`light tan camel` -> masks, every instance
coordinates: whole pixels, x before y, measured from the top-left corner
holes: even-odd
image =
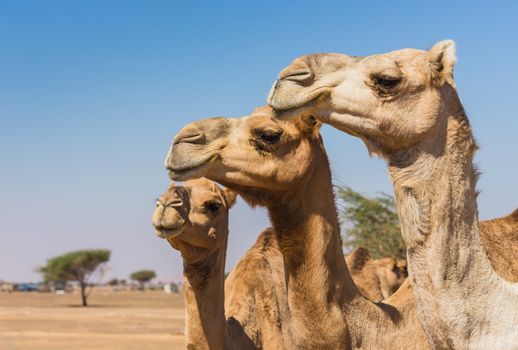
[[[418,322],[412,300],[408,295],[408,289],[402,289],[389,298],[389,303],[373,303],[362,296],[354,284],[348,271],[343,256],[329,165],[319,132],[320,123],[311,118],[300,118],[290,121],[275,120],[270,109],[264,108],[247,117],[235,119],[218,118],[206,119],[187,125],[175,138],[166,160],[171,179],[180,181],[203,176],[220,183],[235,191],[251,204],[267,207],[283,258],[286,277],[289,316],[283,324],[290,329],[294,349],[413,349],[430,348],[425,336]]]
[[[380,155],[387,160],[395,194],[403,234],[408,250],[408,266],[420,320],[435,348],[478,349],[518,349],[518,273],[516,275],[518,232],[509,232],[507,236],[494,226],[493,232],[499,232],[500,246],[499,251],[486,255],[480,237],[476,198],[477,173],[473,165],[473,156],[477,148],[465,113],[455,88],[452,71],[455,61],[455,44],[451,41],[442,41],[428,51],[407,49],[365,57],[355,57],[338,54],[319,54],[298,58],[280,74],[280,78],[271,91],[268,102],[284,117],[306,114],[362,139],[372,153]]]
[[[369,251],[365,248],[359,247],[345,257],[346,262],[352,278],[357,287],[363,295],[372,301],[378,302],[389,297],[403,284],[408,275],[407,271],[406,260],[392,257],[377,259],[372,259]]]
[[[282,257],[271,229],[265,230],[259,237],[256,242],[240,261],[225,281],[224,269],[228,238],[228,212],[235,200],[235,194],[227,190],[223,190],[212,181],[205,179],[188,180],[183,186],[171,185],[167,191],[158,199],[152,222],[158,235],[162,238],[167,239],[171,246],[181,252],[184,266],[184,294],[186,309],[186,348],[191,349],[280,349],[291,348],[289,335],[283,327],[283,322],[287,317],[287,305]]]

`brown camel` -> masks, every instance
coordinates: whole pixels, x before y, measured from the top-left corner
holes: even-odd
[[[369,251],[365,248],[359,247],[346,256],[346,262],[351,275],[354,282],[363,295],[372,301],[378,302],[389,297],[403,284],[408,275],[407,271],[406,260],[390,257],[379,259],[372,259]]]
[[[490,230],[493,237],[480,237],[476,198],[476,182],[478,175],[473,165],[473,155],[477,149],[468,120],[457,93],[453,79],[453,67],[455,63],[455,44],[451,41],[442,41],[427,51],[407,49],[365,57],[356,57],[338,54],[318,54],[298,58],[280,74],[280,78],[271,91],[268,101],[282,117],[309,115],[363,140],[371,153],[379,155],[386,159],[393,184],[404,239],[407,245],[408,267],[420,320],[435,348],[480,349],[518,349],[518,249],[518,231],[502,230],[495,226]],[[482,243],[495,241],[495,236],[500,246],[497,251],[486,254]],[[516,220],[516,215],[511,215],[509,221]]]
[[[354,282],[362,294],[369,299],[376,302],[386,299],[398,290],[408,276],[407,263],[405,259],[398,259],[391,257],[376,259],[372,259],[369,251],[365,248],[359,247],[345,257],[348,268]],[[481,238],[490,260],[496,264],[502,264],[503,260],[498,257],[507,253],[502,251],[506,247],[500,243],[502,239],[505,241],[513,237],[518,231],[518,209],[510,215],[500,218],[480,222],[480,226]],[[504,272],[504,266],[500,265],[499,266],[503,273],[512,276],[513,266]],[[518,245],[514,245],[512,249],[518,249]]]
[[[181,252],[186,267],[191,266],[193,261],[205,262],[210,261],[208,251],[217,256],[205,283],[192,283],[193,274],[202,275],[207,272],[201,268],[204,264],[196,263],[194,270],[186,269],[185,300],[189,317],[186,325],[187,345],[197,348],[208,348],[210,344],[226,344],[235,340],[228,338],[230,333],[241,338],[242,344],[227,345],[241,348],[252,347],[257,348],[276,349],[289,348],[289,338],[282,326],[287,316],[287,303],[283,259],[272,229],[268,229],[262,232],[256,242],[241,259],[225,280],[221,272],[221,263],[227,249],[228,219],[228,209],[234,204],[234,196],[230,191],[221,189],[212,181],[203,178],[187,181],[182,187],[172,184],[157,202],[152,221],[158,236],[167,240],[173,247]],[[354,281],[364,296],[374,301],[380,300],[396,291],[405,279],[400,277],[402,272],[401,262],[391,258],[371,260],[369,251],[364,248],[358,248],[346,257]],[[225,293],[219,288],[209,291],[203,291],[203,285],[220,285],[225,284]],[[205,334],[204,328],[199,325],[211,325],[212,332]],[[221,299],[224,299],[224,310],[226,322],[221,315]],[[209,305],[215,306],[213,312],[205,313]],[[227,326],[233,330],[221,331]],[[230,324],[230,326],[222,325],[217,322]]]
[[[225,281],[224,269],[228,238],[228,211],[235,201],[235,193],[222,189],[212,181],[203,178],[187,181],[182,187],[172,184],[164,194],[158,199],[152,222],[158,236],[167,240],[173,247],[181,252],[184,266],[184,294],[186,309],[186,348],[191,349],[279,349],[292,348],[289,342],[291,338],[286,332],[283,322],[287,317],[287,305],[282,257],[271,229],[265,230],[236,266]]]
[[[261,234],[257,241],[231,272],[225,282],[225,295],[215,289],[208,298],[202,291],[195,291],[190,283],[186,294],[188,311],[190,315],[186,327],[187,343],[196,348],[206,348],[211,344],[226,343],[227,348],[236,347],[241,348],[252,347],[269,349],[282,348],[289,348],[290,337],[282,326],[286,322],[287,306],[285,291],[283,261],[273,231],[269,228]],[[203,252],[196,252],[196,245],[193,246],[193,238],[209,236],[216,238],[209,227],[221,226],[228,227],[228,210],[220,210],[219,203],[221,198],[228,198],[233,203],[233,197],[230,192],[222,190],[210,180],[202,179],[187,182],[183,187],[172,185],[160,199],[155,210],[153,221],[159,235],[165,239],[177,236],[171,242],[180,239],[184,244],[176,245],[184,256],[191,255],[191,259]],[[380,300],[401,284],[401,276],[404,272],[404,265],[391,258],[371,260],[368,251],[363,248],[358,248],[346,258],[353,279],[362,293],[372,300]],[[216,319],[206,316],[211,315],[199,311],[207,309],[203,304],[208,300],[220,300],[225,299],[225,316],[229,329],[221,333],[211,333],[201,336],[200,324],[210,324],[213,330],[223,330],[227,325],[216,326]],[[409,298],[411,288],[407,287],[399,291],[400,305],[404,305]],[[212,248],[220,247],[214,254],[224,254],[227,240],[223,240]],[[210,279],[223,281],[224,277],[218,269],[214,266],[219,273],[210,273]],[[509,225],[508,218],[492,220],[490,224]],[[193,294],[205,296],[195,303],[187,297]],[[195,270],[190,274],[186,274],[186,278],[204,272]],[[189,231],[184,231],[184,227],[189,227]],[[219,317],[220,322],[225,322],[223,318]],[[215,281],[207,282],[213,286]],[[227,232],[224,228],[217,231]]]
[[[418,322],[412,301],[405,289],[389,298],[390,303],[374,303],[363,297],[354,284],[348,271],[343,257],[329,164],[319,132],[320,123],[313,119],[300,117],[290,121],[275,120],[270,109],[264,107],[250,116],[236,119],[218,118],[206,119],[187,125],[175,138],[166,160],[171,179],[180,181],[203,176],[218,182],[235,191],[251,204],[265,206],[268,210],[282,255],[285,268],[289,314],[284,323],[293,339],[293,347],[299,349],[411,349],[430,348],[425,336]]]

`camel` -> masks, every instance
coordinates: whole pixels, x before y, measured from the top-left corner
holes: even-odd
[[[370,300],[376,302],[383,300],[394,294],[403,283],[408,276],[406,264],[406,260],[392,257],[377,259],[372,259],[370,253],[366,248],[358,247],[345,258],[349,271],[354,282],[362,294]]]
[[[376,259],[372,259],[369,250],[362,247],[358,247],[352,252],[345,256],[346,262],[354,282],[362,294],[370,300],[376,302],[386,299],[396,292],[404,282],[408,276],[407,263],[405,259],[398,259],[391,257]],[[518,209],[510,215],[503,217],[480,222],[480,230],[482,242],[490,260],[502,273],[512,276],[518,265],[516,261],[510,266],[503,266],[505,259],[498,259],[502,255],[507,253],[503,251],[505,245],[500,244],[500,240],[508,240],[518,233]],[[518,245],[513,245],[511,249],[518,249]]]
[[[518,282],[518,209],[509,215],[504,217],[480,222],[480,238],[486,253],[496,273],[506,280],[514,282]]]
[[[182,253],[186,266],[190,265],[193,260],[208,261],[207,249],[220,256],[214,259],[217,263],[212,266],[215,270],[209,274],[207,285],[218,285],[224,282],[224,294],[220,288],[212,289],[210,297],[197,299],[196,296],[205,294],[199,290],[200,284],[193,284],[191,274],[186,273],[186,287],[185,300],[189,317],[186,325],[187,345],[197,348],[209,348],[209,344],[225,344],[229,347],[245,348],[247,347],[273,349],[289,348],[289,336],[282,329],[287,313],[286,287],[284,283],[284,270],[282,256],[272,229],[266,229],[259,236],[256,242],[241,259],[225,280],[221,272],[221,263],[224,259],[228,237],[228,215],[236,196],[228,190],[223,190],[215,183],[207,179],[188,180],[182,187],[172,183],[165,193],[158,199],[152,222],[158,236],[168,241],[174,248]],[[369,250],[359,247],[345,258],[354,280],[363,295],[374,301],[378,301],[395,292],[403,282],[401,262],[391,258],[371,260]],[[245,345],[237,344],[227,345],[234,340],[225,336],[225,325],[213,326],[218,333],[210,333],[201,337],[200,323],[214,325],[220,320],[236,328],[232,334],[239,334]],[[206,316],[222,313],[220,302],[224,299],[225,322],[221,317],[202,320]],[[220,305],[211,313],[202,313],[208,308],[203,304],[208,301],[220,300],[212,306]],[[205,249],[207,237],[216,240],[215,245]],[[204,274],[201,270],[193,270],[192,274]],[[191,295],[196,299],[194,304]],[[226,204],[226,210],[221,209]]]
[[[212,333],[211,342],[205,335],[201,336],[199,329],[191,329],[192,325],[207,324],[215,325],[215,320],[210,318],[202,322],[200,319],[208,315],[199,311],[206,309],[202,304],[208,300],[224,299],[226,323],[231,323],[229,330],[234,330],[232,334],[241,339],[241,344],[237,345],[234,339],[225,332],[219,333],[224,340],[227,348],[232,348],[228,343],[234,341],[233,346],[239,348],[253,347],[262,348],[289,348],[289,337],[282,333],[282,325],[285,321],[286,309],[283,261],[272,230],[268,229],[261,234],[256,243],[240,261],[225,282],[225,298],[220,293],[212,293],[209,299],[205,296],[195,303],[187,298],[186,303],[191,316],[187,322],[187,344],[196,348],[205,348],[219,342],[212,340],[217,333]],[[153,221],[159,235],[168,239],[168,229],[189,226],[186,222],[191,221],[191,229],[202,230],[195,234],[201,237],[207,236],[207,222],[211,221],[210,226],[218,226],[223,222],[228,228],[228,210],[219,210],[215,216],[207,216],[205,205],[212,207],[214,194],[220,194],[222,190],[209,180],[204,180],[188,181],[183,188],[173,185],[168,190],[158,201]],[[390,276],[385,281],[395,284],[391,288],[400,284],[396,277],[404,271],[404,266],[392,259],[370,260],[368,251],[360,247],[346,258],[354,281],[365,296],[377,299],[381,298],[373,294],[383,289],[384,276]],[[410,289],[409,284],[399,292],[399,304],[404,305],[409,302]],[[183,256],[196,250],[188,244],[184,244],[180,246]],[[501,225],[509,224],[507,218],[494,220],[490,223]],[[218,253],[226,249],[226,240],[221,242],[221,248]],[[182,201],[177,201],[178,193],[182,194]],[[275,310],[272,312],[261,313],[261,310]],[[193,274],[202,274],[202,271],[192,271]],[[219,273],[220,284],[224,276]],[[227,196],[233,202],[232,196],[227,192]],[[178,239],[183,235],[192,233],[182,232]],[[211,274],[211,278],[218,278]],[[229,232],[223,229],[218,231]],[[198,292],[194,295],[203,295]],[[220,330],[224,328],[215,326]]]
[[[314,119],[302,117],[287,121],[275,120],[271,109],[265,107],[257,110],[250,116],[235,119],[223,118],[204,119],[185,126],[174,139],[165,162],[172,180],[183,181],[199,177],[205,177],[221,184],[242,196],[249,204],[265,206],[268,211],[283,259],[289,312],[284,324],[292,338],[292,348],[303,349],[424,349],[431,348],[419,323],[408,290],[408,282],[386,302],[374,303],[363,297],[354,284],[343,257],[329,164],[319,132],[320,123]]]
[[[518,349],[518,248],[518,231],[493,226],[486,238],[481,239],[476,200],[476,183],[478,174],[473,164],[473,156],[477,148],[468,120],[456,90],[453,78],[453,68],[456,61],[454,41],[448,40],[437,43],[428,51],[405,49],[383,54],[361,57],[338,54],[319,54],[300,57],[280,73],[280,78],[270,91],[269,103],[276,111],[279,118],[296,118],[300,115],[309,115],[363,140],[371,154],[379,155],[387,160],[389,172],[393,185],[403,235],[407,248],[408,268],[420,320],[434,348],[477,349]],[[499,242],[498,251],[488,253],[493,247],[483,247],[483,242]],[[509,228],[516,219],[516,213],[509,217]]]
[[[263,231],[255,243],[234,268],[225,281],[224,270],[228,238],[228,212],[235,202],[236,194],[226,189],[222,189],[212,181],[203,178],[188,181],[181,186],[172,183],[167,191],[159,198],[151,221],[158,236],[168,241],[173,248],[181,252],[184,268],[184,296],[186,308],[186,349],[277,349],[292,348],[289,342],[291,338],[283,327],[287,314],[287,302],[285,294],[284,273],[281,255],[271,228]]]

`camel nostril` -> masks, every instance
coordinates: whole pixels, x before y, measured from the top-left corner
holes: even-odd
[[[205,140],[205,135],[198,127],[192,126],[183,130],[175,137],[174,144],[183,143],[183,142],[188,143],[197,143],[199,144],[204,142]]]
[[[311,70],[306,68],[302,69],[300,69],[283,75],[280,79],[283,80],[289,80],[297,82],[304,82],[308,80],[309,79],[313,78],[313,74]]]
[[[182,143],[180,142],[192,143],[196,143],[196,141],[199,141],[203,139],[204,138],[204,134],[196,134],[194,135],[182,135],[183,137],[176,140],[175,139],[175,144]]]
[[[182,199],[178,198],[179,199],[175,199],[171,201],[167,204],[167,206],[172,207],[181,207],[183,206],[183,202]]]

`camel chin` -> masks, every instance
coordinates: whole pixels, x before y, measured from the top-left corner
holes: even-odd
[[[189,160],[182,159],[176,155],[182,152],[182,147],[175,146],[180,149],[180,151],[176,150],[172,155],[166,159],[166,166],[168,170],[168,174],[169,178],[173,181],[186,181],[192,179],[200,178],[205,176],[206,170],[214,157],[208,157],[205,159],[198,160],[194,158],[188,159]]]
[[[181,235],[183,231],[183,225],[177,228],[165,229],[163,229],[159,230],[155,229],[156,235],[160,238],[168,240],[169,239],[173,239]]]
[[[168,174],[169,178],[173,181],[186,181],[193,178],[194,178],[198,177],[194,175],[196,174],[195,168],[194,170],[180,171],[169,170]]]

